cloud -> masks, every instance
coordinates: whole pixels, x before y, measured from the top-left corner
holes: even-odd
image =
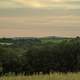
[[[13,0],[0,0],[0,9],[7,8],[19,8],[24,6],[20,4]]]
[[[59,6],[60,5],[60,1],[62,1],[62,0],[0,0],[0,8],[18,8],[19,7],[20,8],[20,7],[29,7],[29,8],[47,8],[58,5]],[[55,5],[54,3],[58,3]],[[59,3],[59,4],[58,4]],[[54,5],[53,5],[54,4]]]
[[[0,8],[32,8],[45,9],[43,8],[47,9],[51,8],[49,9],[54,9],[57,8],[55,9],[59,8],[70,9],[77,9],[78,8],[79,10],[80,6],[80,0],[0,0]]]
[[[52,15],[62,16],[63,15],[78,15],[79,17],[80,13],[80,0],[0,0],[0,16],[29,16],[27,15],[32,16],[30,15],[37,16]]]
[[[69,0],[71,1],[61,0],[0,0],[0,8],[12,8],[10,7],[14,8],[19,7],[24,7],[22,6],[26,7],[37,8],[48,8],[61,7],[65,7],[63,6],[67,3],[65,2],[71,2],[69,1],[74,2],[74,1]]]
[[[38,8],[53,8],[51,9],[58,8],[63,8],[67,9],[65,8],[70,9],[80,8],[80,0],[15,0],[16,2],[21,4],[25,6],[25,7]]]
[[[80,18],[79,16],[75,17],[77,16],[72,17],[74,16],[62,16],[64,17],[60,16],[59,17],[57,16],[50,16],[44,17],[46,16],[42,17],[38,16],[39,17],[32,16],[34,17],[30,16],[32,17],[17,17],[19,18],[15,17],[4,17],[0,18],[0,36],[4,36],[5,38],[5,36],[9,37],[14,36],[12,37],[16,36],[20,37],[18,36],[30,36],[28,37],[33,36],[39,36],[37,37],[42,36],[54,35],[59,36],[78,36],[80,32]]]
[[[48,8],[51,7],[49,8],[54,7],[58,6],[56,7],[60,6],[58,7],[63,6],[60,4],[63,4],[63,0],[17,0],[15,1],[22,4],[26,7],[30,7],[37,8]]]

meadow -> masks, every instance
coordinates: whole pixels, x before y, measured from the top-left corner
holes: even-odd
[[[54,73],[52,74],[51,74],[47,75],[49,74],[43,75],[44,74],[36,75],[34,74],[31,76],[17,75],[19,76],[12,75],[4,76],[0,77],[0,80],[80,80],[80,73],[66,73],[68,74],[60,73]]]

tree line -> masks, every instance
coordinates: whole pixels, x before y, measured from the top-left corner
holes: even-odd
[[[77,38],[64,40],[61,42],[57,44],[41,44],[41,43],[37,45],[38,44],[34,45],[33,45],[29,47],[25,46],[26,47],[9,45],[11,46],[4,46],[0,45],[0,74],[2,74],[9,73],[9,72],[17,74],[19,73],[30,74],[43,72],[41,73],[45,74],[51,72],[76,72],[80,71],[80,39],[78,36]]]

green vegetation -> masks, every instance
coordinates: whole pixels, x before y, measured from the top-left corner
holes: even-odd
[[[79,37],[73,38],[63,38],[53,37],[49,37],[47,38],[2,38],[0,39],[0,43],[4,43],[5,44],[0,44],[0,75],[2,75],[3,77],[3,75],[11,73],[11,74],[15,73],[15,75],[21,74],[28,75],[32,75],[37,73],[38,74],[42,72],[42,74],[49,74],[51,71],[51,73],[58,72],[68,73],[69,72],[79,72],[80,70],[80,39]]]
[[[69,38],[59,37],[51,36],[49,37],[44,37],[39,39],[41,40],[44,45],[44,43],[53,44],[57,44],[65,40],[69,40],[73,38]]]

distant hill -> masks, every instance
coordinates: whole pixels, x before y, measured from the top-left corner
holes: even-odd
[[[42,37],[38,38],[34,37],[21,37],[7,38],[0,38],[0,44],[3,45],[16,45],[23,46],[23,45],[27,46],[39,44],[43,43],[41,44],[49,43],[47,44],[59,43],[63,41],[64,40],[72,39],[73,38],[62,37],[52,36],[48,36],[46,37]]]

